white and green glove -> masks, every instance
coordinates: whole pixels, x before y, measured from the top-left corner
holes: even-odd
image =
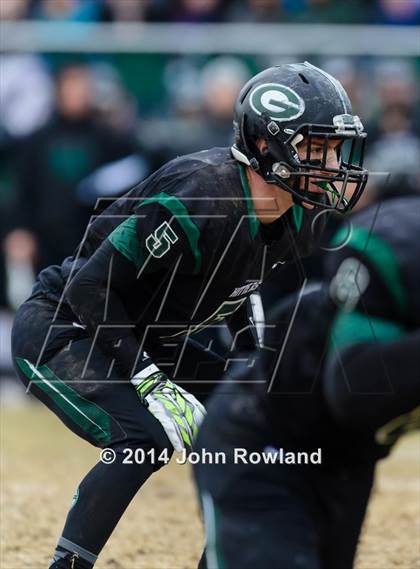
[[[206,413],[204,406],[191,394],[171,381],[157,366],[151,365],[131,379],[142,402],[161,424],[175,450],[181,453],[183,449],[191,450],[200,425],[204,418]],[[145,377],[146,372],[150,373]]]

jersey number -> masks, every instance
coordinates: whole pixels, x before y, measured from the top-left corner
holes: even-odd
[[[223,302],[213,314],[199,324],[193,325],[189,328],[168,336],[163,336],[163,338],[170,338],[194,334],[210,326],[214,326],[223,321],[229,316],[233,314],[247,299],[246,297],[232,301],[227,301]]]
[[[163,222],[156,230],[147,237],[145,242],[148,251],[156,258],[160,258],[166,254],[169,250],[172,244],[174,244],[178,239],[178,237],[174,231],[167,222]]]

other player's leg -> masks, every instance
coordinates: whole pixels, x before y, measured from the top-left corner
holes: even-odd
[[[223,453],[227,462],[216,464],[198,464],[195,468],[195,474],[201,498],[207,536],[206,561],[208,569],[222,568],[231,569],[321,569],[319,528],[311,511],[310,486],[303,470],[296,470],[296,466],[278,465],[253,465],[235,461],[234,447],[260,452],[265,448],[268,439],[265,425],[258,420],[258,411],[254,405],[253,397],[237,386],[226,384],[217,390],[210,403],[210,412],[204,423],[197,440],[197,450]],[[241,420],[232,420],[232,407],[234,406]],[[205,566],[202,560],[200,568]]]

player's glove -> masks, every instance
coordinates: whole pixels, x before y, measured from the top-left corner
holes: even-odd
[[[144,379],[134,377],[131,381],[135,386],[137,392],[142,402],[161,424],[175,450],[180,452],[184,449],[191,450],[200,425],[206,413],[204,406],[191,394],[171,381],[168,377],[154,365],[155,371]]]

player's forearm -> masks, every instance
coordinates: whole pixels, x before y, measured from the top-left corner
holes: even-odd
[[[339,421],[360,429],[377,429],[395,417],[408,412],[420,403],[420,331],[416,330],[395,341],[384,343],[375,342],[355,345],[347,349],[328,364],[324,379],[325,395],[331,411]]]

